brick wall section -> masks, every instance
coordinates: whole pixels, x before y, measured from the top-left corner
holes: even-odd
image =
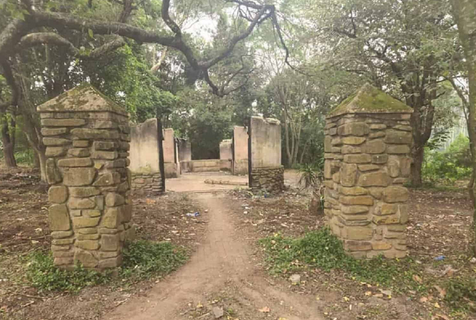
[[[270,193],[278,193],[284,190],[284,167],[282,166],[280,167],[261,167],[253,168],[251,174],[251,178],[252,183],[251,187],[253,192],[266,191]]]
[[[148,194],[158,195],[163,193],[162,186],[162,181],[160,173],[132,173],[132,184],[131,186],[134,194],[143,194],[150,195]]]
[[[82,85],[38,107],[41,119],[43,142],[46,146],[47,164],[47,175],[49,186],[48,197],[50,205],[49,212],[49,221],[52,239],[52,248],[55,264],[65,268],[72,268],[77,261],[89,269],[102,269],[118,267],[122,262],[122,249],[124,241],[132,235],[133,231],[131,227],[132,205],[130,194],[130,173],[127,167],[129,163],[128,155],[130,136],[127,112],[103,96],[95,89],[88,85]]]
[[[412,138],[410,123],[411,109],[403,105],[399,110],[388,110],[384,104],[376,110],[368,110],[358,104],[383,94],[370,86],[364,87],[354,99],[354,108],[340,109],[340,113],[328,116],[325,129],[325,160],[324,173],[326,189],[325,198],[325,213],[333,233],[343,240],[345,249],[350,254],[358,258],[368,258],[378,255],[383,255],[388,258],[403,257],[407,254],[406,237],[406,226],[408,219],[408,206],[409,192],[403,185],[410,174],[411,157],[409,157]]]

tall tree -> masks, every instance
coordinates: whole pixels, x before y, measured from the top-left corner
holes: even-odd
[[[413,150],[412,180],[414,185],[421,185],[421,170],[425,145],[431,135],[435,111],[434,101],[438,98],[438,90],[440,78],[448,68],[448,62],[452,56],[448,51],[452,52],[455,38],[454,23],[448,14],[449,4],[447,0],[402,1],[398,0],[319,0],[315,1],[299,1],[296,5],[310,30],[302,41],[309,41],[315,44],[314,55],[328,55],[329,64],[360,75],[364,75],[376,85],[402,100],[414,110],[411,121],[413,129]]]
[[[453,11],[457,22],[460,40],[463,47],[466,60],[466,65],[468,72],[469,95],[468,114],[468,121],[470,144],[472,156],[473,176],[476,171],[476,2],[473,0],[452,0]],[[474,212],[473,217],[473,237],[474,235],[473,248],[474,254],[476,254],[476,189],[474,183],[471,191],[473,202],[473,208]]]

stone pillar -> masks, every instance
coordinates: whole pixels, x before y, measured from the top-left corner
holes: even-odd
[[[235,126],[233,133],[233,151],[234,155],[233,164],[233,174],[237,175],[242,174],[248,174],[248,133],[246,128],[241,126]]]
[[[177,159],[178,155],[176,155],[177,152],[175,140],[174,131],[172,128],[163,129],[163,144],[164,158],[165,178],[174,178],[178,177],[180,170],[178,166]]]
[[[77,261],[87,268],[98,269],[113,268],[121,265],[123,242],[131,236],[133,231],[131,227],[132,205],[130,194],[130,174],[127,167],[129,163],[128,155],[130,136],[130,130],[128,124],[128,114],[119,106],[99,93],[96,89],[87,84],[83,84],[38,107],[41,118],[43,141],[46,147],[47,165],[47,177],[49,186],[48,197],[50,205],[49,212],[49,222],[52,239],[52,248],[55,264],[65,268],[72,268]]]
[[[135,194],[159,194],[165,192],[162,189],[162,179],[159,168],[159,152],[158,129],[157,118],[151,118],[140,124],[131,127],[130,160],[130,168],[132,175],[132,181],[131,185],[132,189]]]
[[[281,130],[280,121],[276,119],[267,119],[260,117],[251,117],[250,124],[251,154],[251,163],[250,186],[254,191],[265,190],[271,193],[281,192],[284,188],[284,169],[281,163]]]
[[[403,186],[410,174],[410,148],[412,141],[411,127],[409,122],[412,111],[408,106],[369,85],[364,85],[358,92],[350,97],[328,115],[325,130],[325,160],[324,173],[326,189],[325,198],[325,213],[330,227],[334,234],[343,240],[345,249],[348,253],[358,258],[368,258],[379,255],[383,255],[388,258],[402,257],[406,256],[406,226],[408,219],[408,207],[409,191]]]

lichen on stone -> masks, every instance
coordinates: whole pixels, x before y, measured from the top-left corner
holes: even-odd
[[[328,115],[330,117],[348,113],[411,113],[412,109],[400,101],[394,98],[382,91],[374,87],[369,84],[365,84],[363,87],[343,101],[340,105],[333,109]]]

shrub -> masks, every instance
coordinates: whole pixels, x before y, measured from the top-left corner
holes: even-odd
[[[457,180],[466,179],[471,176],[471,157],[468,138],[462,135],[460,135],[445,151],[431,150],[427,149],[425,153],[425,159],[422,170],[423,178],[428,182],[433,183],[437,182],[444,183],[450,183]]]

